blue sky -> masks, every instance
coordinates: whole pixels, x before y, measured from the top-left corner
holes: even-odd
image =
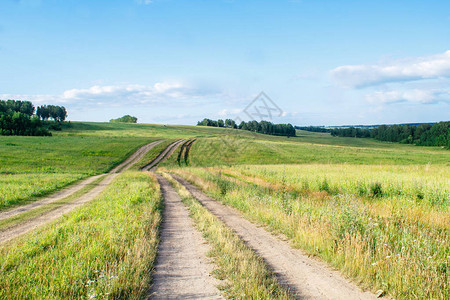
[[[70,120],[103,121],[126,114],[136,115],[141,123],[192,124],[203,118],[246,118],[242,110],[263,90],[285,113],[273,118],[273,122],[290,122],[297,125],[328,125],[424,122],[450,120],[450,1],[336,1],[280,0],[276,1],[230,0],[105,0],[101,1],[69,0],[1,0],[0,8],[0,99],[14,99],[29,100],[36,104],[58,104],[67,107]]]

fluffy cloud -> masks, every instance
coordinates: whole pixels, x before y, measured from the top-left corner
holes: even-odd
[[[449,102],[450,98],[450,92],[443,90],[427,90],[414,89],[402,91],[398,90],[384,91],[378,91],[371,94],[366,95],[367,101],[371,103],[382,104],[388,104],[402,102],[407,102],[425,104],[430,104],[440,102]]]
[[[201,100],[208,97],[214,97],[220,95],[220,93],[205,89],[195,88],[179,83],[173,83],[164,82],[158,83],[151,86],[141,85],[120,85],[100,86],[96,85],[86,89],[73,89],[67,90],[59,95],[20,95],[4,94],[0,95],[0,99],[15,99],[28,100],[38,105],[43,103],[50,104],[72,104],[95,105],[135,105],[153,103],[173,103],[179,101],[190,101]]]
[[[362,87],[383,84],[381,83],[410,81],[424,79],[430,79],[446,77],[450,77],[450,49],[444,53],[431,56],[414,58],[400,61],[396,61],[390,64],[378,65],[354,65],[340,66],[330,71],[332,78],[342,85],[348,87]]]

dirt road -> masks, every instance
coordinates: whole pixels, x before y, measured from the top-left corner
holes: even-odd
[[[264,259],[273,270],[281,284],[294,293],[299,299],[376,299],[375,295],[368,292],[362,292],[357,286],[343,278],[339,272],[332,270],[325,264],[312,259],[302,253],[301,251],[291,248],[288,243],[280,240],[272,235],[264,229],[248,221],[242,217],[241,213],[236,210],[226,206],[207,196],[194,186],[182,178],[176,175],[172,175],[175,179],[187,188],[191,194],[203,204],[210,211],[221,219],[231,228],[259,255]]]
[[[138,150],[122,163],[110,171],[106,177],[94,188],[85,194],[79,197],[75,200],[56,207],[50,211],[48,211],[37,217],[27,220],[24,222],[0,232],[0,244],[32,230],[63,215],[64,214],[81,205],[96,198],[111,182],[117,174],[124,171],[129,168],[146,154],[151,149],[158,144],[162,142],[162,140],[153,142],[142,147]],[[0,220],[12,217],[25,212],[51,203],[65,198],[75,193],[96,179],[99,176],[94,176],[83,181],[69,188],[31,204],[16,208],[12,210],[0,213]]]
[[[152,162],[145,166],[140,170],[145,171],[154,171],[157,167],[157,165],[167,158],[176,150],[179,145],[185,141],[186,140],[182,139],[171,144],[155,158]]]
[[[158,175],[157,176],[164,198],[165,207],[163,214],[163,221],[160,236],[161,241],[159,245],[158,254],[153,282],[149,297],[153,299],[223,299],[218,289],[214,286],[215,280],[209,275],[211,267],[206,261],[205,255],[208,248],[200,233],[195,229],[187,209],[181,201],[180,197],[165,178]]]

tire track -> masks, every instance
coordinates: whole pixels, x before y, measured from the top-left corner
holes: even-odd
[[[278,239],[264,229],[250,222],[242,217],[241,213],[234,209],[224,205],[206,195],[194,186],[179,176],[170,174],[181,184],[204,206],[223,221],[239,235],[256,253],[262,257],[273,270],[276,275],[279,282],[301,299],[376,299],[376,296],[369,292],[362,292],[357,286],[343,278],[338,271],[332,270],[325,264],[312,259],[305,255],[299,250],[291,248],[288,243]]]
[[[0,231],[0,244],[32,230],[42,225],[59,217],[77,207],[87,202],[92,200],[100,194],[112,181],[118,174],[128,169],[129,168],[140,159],[151,149],[163,140],[155,141],[140,148],[122,163],[110,171],[106,177],[94,188],[85,194],[70,202],[64,204],[44,213],[37,217],[29,219],[15,226],[7,228],[6,230]],[[87,185],[99,176],[94,176],[70,188],[39,201],[10,211],[2,212],[0,215],[0,220],[12,217],[25,212],[51,203],[65,198],[73,194]]]
[[[186,140],[182,139],[171,144],[163,151],[151,162],[147,165],[141,168],[142,171],[151,171],[153,172],[157,167],[159,163],[160,163],[171,155],[176,149],[179,145],[185,141]]]
[[[193,222],[189,216],[188,210],[182,202],[180,197],[164,177],[157,175],[164,199],[164,203],[163,220],[160,233],[160,243],[158,249],[158,253],[153,280],[153,284],[150,291],[149,297],[153,299],[223,299],[219,291],[214,285],[215,281],[209,274],[211,265],[206,262],[206,254],[208,247],[201,235],[194,227]]]

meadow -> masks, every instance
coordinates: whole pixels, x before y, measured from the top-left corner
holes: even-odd
[[[68,137],[55,136],[51,137],[36,137],[0,136],[0,210],[16,205],[31,201],[60,189],[83,178],[107,172],[122,161],[141,146],[157,139],[149,137],[145,138],[95,137],[72,136]]]
[[[295,137],[287,138],[248,133],[250,134],[235,134],[200,138],[191,146],[190,165],[200,167],[226,165],[230,166],[244,164],[308,164],[312,163],[329,164],[344,163],[361,165],[366,164],[399,165],[422,165],[426,164],[450,166],[450,154],[448,150],[435,147],[419,147],[410,145],[392,144],[371,140],[364,142],[358,141],[364,139],[346,138],[337,138],[320,134],[311,134],[304,137]],[[165,166],[177,166],[176,155],[164,163]],[[347,144],[346,139],[351,139],[353,143]]]
[[[113,182],[97,199],[50,224],[44,226],[35,231],[8,243],[0,249],[0,298],[5,299],[29,298],[40,299],[55,299],[120,298],[139,299],[145,296],[148,291],[157,248],[159,227],[161,220],[161,195],[155,178],[147,173],[135,172],[126,172],[118,176]]]
[[[329,263],[357,282],[374,292],[381,290],[397,299],[426,298],[447,299],[450,295],[449,279],[450,249],[449,173],[447,169],[426,167],[359,166],[339,165],[294,165],[262,166],[246,165],[230,168],[188,168],[171,170],[197,185],[214,198],[243,212],[248,219],[265,226],[270,230],[285,235],[292,245]]]
[[[159,189],[154,178],[136,171],[152,160],[168,145],[176,139],[196,138],[189,152],[189,166],[177,162],[179,149],[162,164],[164,171],[181,175],[221,202],[242,211],[246,218],[284,236],[293,246],[328,263],[362,286],[374,291],[380,290],[397,299],[426,298],[450,298],[449,278],[450,274],[450,150],[437,147],[422,147],[381,142],[370,139],[340,138],[321,133],[297,131],[297,137],[270,136],[244,131],[211,127],[107,123],[72,123],[51,137],[0,137],[0,209],[32,201],[88,176],[107,172],[141,146],[156,140],[165,139],[127,172],[120,176],[99,198],[55,222],[0,249],[1,285],[7,287],[0,294],[0,298],[11,298],[14,290],[24,292],[29,288],[34,296],[51,298],[105,296],[140,298],[151,279],[149,271],[153,265],[161,208]],[[289,298],[272,279],[270,272],[261,260],[221,222],[175,184],[199,229],[213,248],[211,254],[217,266],[216,273],[229,283],[222,288],[232,298],[243,294],[266,298]],[[250,274],[254,280],[246,280],[242,274]],[[86,250],[78,251],[79,244]],[[26,289],[18,287],[23,282]],[[32,282],[40,282],[33,288]]]

